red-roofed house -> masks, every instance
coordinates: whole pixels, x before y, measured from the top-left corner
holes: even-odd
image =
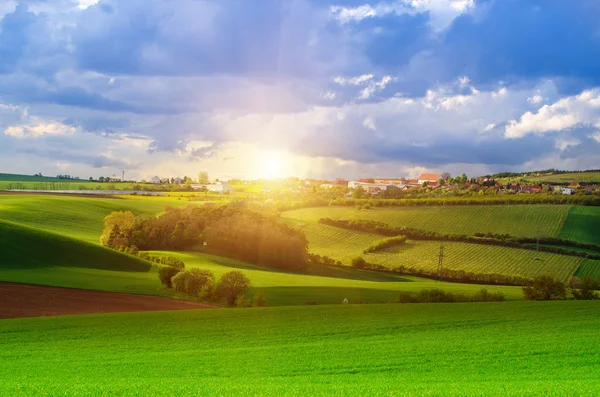
[[[425,181],[426,182],[433,184],[437,183],[437,182],[440,178],[440,174],[436,174],[424,173],[418,178],[418,183],[422,185]]]

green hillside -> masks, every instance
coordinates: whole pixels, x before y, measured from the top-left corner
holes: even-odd
[[[472,396],[595,396],[600,388],[600,341],[598,337],[600,301],[564,301],[560,302],[506,302],[502,303],[350,305],[131,313],[4,320],[0,322],[0,394],[8,396],[53,395],[223,395],[301,396],[331,395],[382,396]]]
[[[546,175],[534,177],[527,177],[526,180],[546,183],[570,183],[575,181],[579,182],[592,183],[600,183],[600,172],[573,172],[571,173],[567,173],[550,175]]]
[[[301,223],[316,222],[321,218],[344,219],[348,220],[361,219],[383,222],[395,227],[411,227],[439,233],[468,234],[491,232],[519,236],[536,237],[539,225],[541,235],[552,237],[558,236],[570,206],[562,205],[492,205],[488,206],[478,205],[468,206],[405,207],[387,208],[374,208],[367,210],[358,210],[353,207],[327,207],[309,208],[284,212],[282,217],[294,219]]]
[[[61,182],[65,180],[54,177],[42,176],[27,175],[21,174],[16,174],[0,173],[0,183],[3,182]]]
[[[574,206],[567,217],[566,222],[559,235],[560,238],[570,240],[586,243],[590,243],[600,245],[600,207],[580,206]]]
[[[143,214],[149,216],[153,216],[163,211],[166,205],[175,206],[183,206],[190,203],[185,201],[173,201],[157,199],[147,200],[148,199],[91,198],[39,195],[0,195],[0,219],[16,222],[25,225],[62,234],[92,243],[99,243],[99,238],[103,228],[103,220],[105,216],[114,211],[131,210],[135,215]]]

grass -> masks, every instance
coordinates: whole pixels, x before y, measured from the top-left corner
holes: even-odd
[[[567,217],[566,222],[559,235],[560,238],[570,240],[586,243],[590,243],[600,245],[600,207],[582,206],[574,206]]]
[[[560,174],[548,175],[533,177],[527,177],[526,180],[547,183],[562,183],[571,182],[578,181],[576,182],[596,183],[600,183],[600,172],[578,172],[574,173],[568,173]]]
[[[282,216],[293,219],[300,223],[317,222],[320,218],[345,219],[349,220],[358,219],[380,221],[396,227],[403,226],[441,233],[468,234],[492,232],[502,234],[510,234],[515,236],[536,237],[539,224],[542,236],[557,237],[564,222],[569,206],[561,205],[513,205],[509,206],[495,205],[485,206],[457,206],[415,207],[389,208],[373,208],[369,210],[358,210],[352,207],[323,207],[295,210],[284,212]]]
[[[444,242],[444,267],[455,270],[461,270],[478,273],[491,273],[507,275],[515,275],[532,278],[538,275],[548,275],[566,282],[577,270],[584,260],[580,257],[562,255],[550,253],[504,247],[454,242]],[[434,241],[409,241],[405,245],[392,248],[383,252],[363,255],[367,262],[385,265],[386,267],[393,268],[403,265],[416,267],[424,270],[433,271],[437,270],[440,247],[440,242]],[[600,261],[591,261],[596,263],[600,267]],[[535,256],[541,260],[534,260]]]
[[[103,218],[111,212],[129,210],[135,214],[153,216],[163,211],[166,205],[175,206],[183,206],[191,203],[185,201],[151,200],[134,198],[130,199],[92,198],[73,197],[42,195],[0,195],[0,219],[16,222],[25,225],[62,234],[88,242],[99,243],[99,238],[103,228]]]
[[[600,340],[598,336],[600,302],[564,301],[449,304],[357,305],[131,313],[0,320],[0,394],[8,396],[101,395],[126,396],[167,395],[345,395],[444,396],[448,395],[523,396],[556,395],[596,396],[600,386]]]

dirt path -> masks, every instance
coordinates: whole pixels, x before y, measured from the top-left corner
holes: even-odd
[[[152,296],[85,290],[0,282],[0,319],[24,317],[30,317],[98,313],[146,311],[203,309],[216,307],[202,303]]]

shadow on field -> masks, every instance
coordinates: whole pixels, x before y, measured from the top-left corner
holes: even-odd
[[[354,268],[347,266],[332,266],[317,264],[309,264],[308,268],[306,272],[295,272],[256,265],[221,256],[217,253],[202,251],[188,252],[192,254],[201,253],[211,255],[211,262],[222,266],[246,270],[255,270],[266,271],[276,273],[310,275],[325,277],[350,279],[354,280],[384,282],[412,282],[413,280],[398,275]]]
[[[384,303],[396,301],[400,291],[344,287],[317,287],[303,286],[301,287],[253,287],[251,293],[259,293],[265,296],[268,306],[278,306],[312,304],[340,304],[346,299],[351,303]]]

